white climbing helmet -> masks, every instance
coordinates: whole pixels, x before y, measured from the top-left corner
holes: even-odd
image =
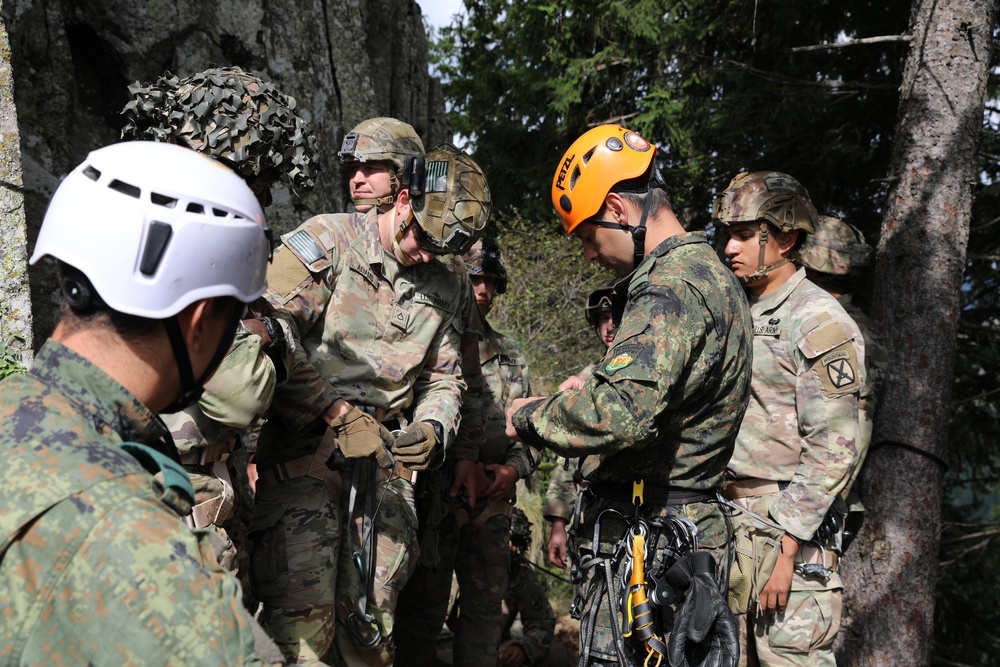
[[[260,205],[248,185],[224,164],[188,148],[159,142],[131,141],[95,150],[61,182],[50,202],[30,261],[31,265],[48,254],[79,270],[87,277],[102,300],[114,311],[155,319],[168,318],[199,299],[229,295],[248,303],[263,294],[271,237]]]

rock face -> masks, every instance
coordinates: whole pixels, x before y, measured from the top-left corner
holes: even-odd
[[[30,0],[0,0],[0,13],[8,31],[22,159],[28,249],[33,246],[48,200],[61,178],[95,148],[118,140],[123,119],[118,113],[128,100],[127,86],[135,81],[151,82],[168,70],[183,78],[213,65],[236,65],[269,80],[298,101],[298,107],[311,122],[321,150],[320,172],[315,189],[297,196],[281,184],[274,191],[274,203],[267,211],[270,224],[283,233],[313,214],[346,210],[344,181],[336,155],[344,134],[362,119],[379,115],[393,116],[411,123],[429,146],[450,138],[439,84],[428,75],[428,47],[420,10],[414,0]],[[57,318],[55,270],[48,265],[29,268],[35,346],[42,344]]]
[[[26,232],[19,135],[13,97],[13,85],[8,35],[4,23],[0,18],[0,238],[4,239],[0,247],[0,348],[3,353],[0,359],[0,373],[10,362],[19,361],[26,365],[31,360],[31,307],[28,290]]]

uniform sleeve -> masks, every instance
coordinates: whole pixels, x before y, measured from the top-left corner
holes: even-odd
[[[553,638],[556,620],[545,591],[536,574],[529,565],[521,563],[513,591],[517,598],[516,602],[523,628],[523,638],[512,639],[512,643],[521,646],[527,657],[526,664],[535,664],[545,657],[550,648]]]
[[[442,425],[446,433],[456,434],[459,427],[463,393],[468,387],[462,376],[461,355],[461,341],[458,329],[449,321],[439,328],[428,350],[428,355],[422,370],[414,385],[414,402],[413,421],[436,421]]]
[[[838,495],[845,491],[863,455],[867,440],[860,435],[859,397],[864,388],[863,372],[864,356],[863,345],[859,344],[860,335],[852,321],[821,316],[803,325],[804,336],[797,344],[796,407],[801,444],[799,463],[788,486],[771,507],[770,515],[796,538],[810,540]]]
[[[482,373],[479,352],[479,337],[467,329],[461,334],[462,356],[461,368],[468,387],[462,396],[461,421],[456,440],[449,450],[455,459],[474,461],[479,460],[479,452],[485,436],[483,416],[485,412],[485,380]]]
[[[286,380],[276,392],[272,406],[272,416],[276,416],[293,432],[301,431],[316,423],[324,411],[341,396],[329,381],[316,371],[309,361],[301,343],[302,339],[322,318],[336,280],[340,255],[335,244],[328,251],[316,240],[317,218],[312,218],[286,237],[286,244],[277,249],[267,274],[268,286],[264,299],[275,309],[275,316],[282,320],[294,338],[293,361]]]
[[[205,384],[205,391],[198,404],[206,416],[225,425],[238,429],[248,428],[266,411],[273,398],[276,382],[276,373],[274,363],[261,349],[261,337],[249,332],[242,324],[230,350],[211,379]]]
[[[560,519],[568,523],[572,518],[573,509],[575,505],[577,492],[573,479],[573,472],[564,466],[566,459],[560,458],[550,478],[546,493],[543,514],[544,518],[550,522]]]
[[[513,423],[523,441],[531,445],[549,447],[561,455],[572,458],[593,454],[612,454],[630,448],[641,448],[658,439],[657,419],[668,407],[672,388],[683,376],[692,347],[705,338],[705,324],[699,317],[690,316],[683,302],[667,286],[647,284],[631,297],[616,336],[616,342],[581,390],[560,392],[546,399],[526,404],[514,414]]]
[[[511,442],[506,453],[505,464],[516,469],[520,479],[524,479],[535,470],[540,459],[540,453],[531,449],[527,444],[520,442]],[[512,346],[517,356],[517,362],[520,368],[520,380],[521,392],[517,395],[511,394],[508,398],[508,404],[504,406],[504,415],[510,407],[514,399],[530,397],[531,393],[528,367],[526,358],[518,347]]]

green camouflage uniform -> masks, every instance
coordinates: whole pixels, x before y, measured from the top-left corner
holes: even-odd
[[[580,391],[566,391],[522,407],[513,417],[514,426],[526,444],[546,446],[567,457],[588,456],[581,471],[592,487],[600,481],[618,489],[626,499],[631,494],[631,484],[640,473],[646,484],[683,492],[715,493],[722,485],[725,470],[746,405],[750,381],[751,321],[745,295],[734,275],[723,266],[707,242],[704,232],[674,235],[655,248],[621,286],[627,285],[627,300],[613,344],[591,378]],[[716,551],[717,562],[728,540],[723,514],[714,501],[661,507],[645,505],[645,516],[684,515],[698,527],[701,547]],[[630,514],[630,503],[599,496],[590,500],[582,519],[582,535],[589,535],[598,514],[609,506]],[[610,625],[605,602],[595,637],[593,656],[616,662]],[[604,530],[601,537],[614,543],[621,535],[620,524]]]
[[[835,502],[845,497],[868,443],[859,423],[859,397],[868,395],[864,377],[865,345],[856,325],[831,296],[806,279],[802,268],[777,291],[750,300],[754,323],[754,369],[752,398],[739,432],[736,449],[729,465],[729,477],[737,482],[754,479],[778,482],[783,490],[743,499],[750,510],[773,520],[798,540],[810,541]],[[742,641],[752,632],[760,665],[834,665],[833,643],[840,626],[842,580],[835,571],[827,578],[794,574],[786,612],[775,616],[753,616],[753,612],[740,616]],[[746,644],[741,647],[741,664],[746,664]],[[767,582],[757,582],[758,591]]]
[[[453,570],[457,576],[461,592],[462,614],[455,631],[454,646],[455,665],[496,665],[500,636],[501,602],[507,586],[508,562],[507,554],[510,535],[510,499],[503,501],[480,500],[468,526],[461,527],[452,511],[441,517],[436,531],[438,557],[432,562],[422,560],[399,600],[400,628],[398,665],[433,665],[437,634],[447,614]],[[526,477],[533,467],[523,443],[512,443],[505,434],[506,410],[515,399],[530,396],[526,361],[515,341],[493,329],[484,321],[485,339],[480,343],[479,354],[487,387],[484,414],[485,433],[480,445],[478,461],[485,464],[502,463],[516,468],[520,479]]]
[[[260,664],[254,656],[250,620],[242,606],[238,582],[218,566],[207,531],[192,532],[179,518],[190,510],[190,502],[171,486],[165,491],[150,472],[120,446],[125,440],[162,448],[169,436],[155,415],[110,377],[60,343],[46,341],[28,374],[9,376],[2,384],[0,443],[9,476],[0,493],[0,618],[0,664],[215,665]]]
[[[453,322],[459,309],[457,280],[438,261],[403,268],[380,244],[376,210],[366,214],[318,215],[284,237],[268,273],[269,288],[266,297],[291,326],[296,338],[296,362],[287,381],[277,388],[270,418],[262,432],[257,454],[259,478],[256,513],[250,536],[254,544],[252,572],[256,593],[265,605],[261,621],[287,654],[305,662],[321,659],[331,648],[336,631],[338,660],[345,662],[392,663],[395,598],[414,568],[418,552],[413,494],[411,483],[397,478],[378,486],[375,521],[376,563],[369,610],[384,627],[383,640],[369,650],[355,647],[342,623],[357,606],[360,583],[350,555],[360,547],[361,516],[344,520],[351,475],[360,462],[348,462],[341,475],[326,471],[326,456],[318,457],[309,472],[279,482],[275,475],[295,462],[315,457],[325,426],[319,416],[339,397],[356,406],[404,415],[411,421],[435,421],[443,426],[446,441],[457,430],[463,383],[459,366],[459,333]]]
[[[556,620],[545,590],[532,568],[519,555],[511,558],[509,582],[503,605],[502,640],[503,645],[511,644],[520,646],[525,653],[526,659],[524,665],[532,667],[540,667],[546,663],[546,659],[552,646]],[[511,629],[516,619],[521,621],[522,630],[518,637],[511,637]],[[465,597],[462,601],[464,614]]]

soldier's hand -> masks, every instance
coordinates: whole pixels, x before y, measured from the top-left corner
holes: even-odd
[[[423,470],[428,467],[433,458],[436,448],[441,442],[433,423],[426,421],[418,421],[410,424],[396,439],[393,451],[397,460],[413,470]]]
[[[582,388],[585,382],[580,377],[573,375],[562,382],[558,387],[557,391],[578,390]]]
[[[373,457],[381,468],[390,468],[393,464],[393,458],[389,450],[393,447],[394,439],[390,431],[371,416],[356,407],[352,407],[348,412],[329,421],[329,425],[337,440],[338,448],[345,458],[352,459]]]
[[[555,519],[552,524],[551,534],[547,547],[549,561],[554,565],[562,569],[566,570],[566,564],[568,537],[565,527],[566,521],[562,519]]]
[[[526,655],[523,648],[519,644],[507,643],[501,647],[498,656],[498,663],[500,667],[520,667],[526,662]]]
[[[486,464],[483,469],[488,473],[492,473],[494,477],[492,482],[482,493],[483,496],[496,500],[502,500],[507,499],[510,495],[511,490],[519,477],[517,470],[511,466],[500,464]]]
[[[513,425],[512,420],[513,415],[519,408],[528,403],[537,400],[542,397],[532,397],[528,398],[520,398],[513,401],[510,408],[507,412],[506,417],[506,434],[509,439],[520,443],[521,439]]]
[[[794,570],[794,562],[798,547],[798,542],[791,536],[787,534],[782,537],[781,551],[769,580],[761,591],[758,601],[761,612],[765,614],[782,613],[786,607]]]
[[[478,469],[482,466],[474,461],[462,459],[458,459],[455,463],[454,468],[454,480],[448,495],[452,498],[457,498],[463,488],[470,507],[474,509],[477,497],[477,491],[479,488]]]

